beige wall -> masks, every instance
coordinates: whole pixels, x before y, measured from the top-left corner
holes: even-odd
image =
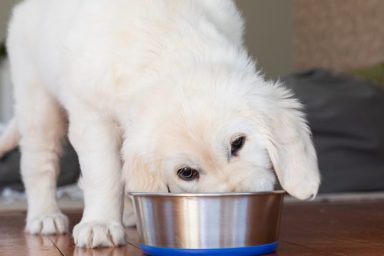
[[[384,62],[384,1],[382,0],[315,0],[293,0],[294,12],[295,41],[296,57],[296,66],[300,68],[309,68],[318,67],[327,68],[340,71],[346,71],[357,68]]]

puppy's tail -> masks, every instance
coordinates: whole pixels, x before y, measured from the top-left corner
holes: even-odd
[[[9,122],[0,136],[0,157],[1,157],[6,153],[17,147],[18,144],[20,139],[20,134],[18,130],[16,122],[15,117],[13,117],[10,122]]]

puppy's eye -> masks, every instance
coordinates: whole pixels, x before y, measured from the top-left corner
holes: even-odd
[[[243,146],[245,142],[245,136],[241,136],[235,139],[231,142],[231,155],[233,156],[237,156],[238,152],[240,151]]]
[[[199,178],[199,172],[196,170],[189,167],[186,167],[179,169],[177,172],[178,177],[183,180],[186,181],[191,181]]]

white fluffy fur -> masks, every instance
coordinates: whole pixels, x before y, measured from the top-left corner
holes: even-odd
[[[67,219],[60,211],[54,198],[61,138],[66,135],[69,122],[69,137],[79,156],[82,170],[82,187],[86,198],[83,218],[73,231],[76,244],[82,247],[115,246],[125,243],[122,221],[122,197],[125,183],[126,191],[161,191],[184,192],[209,191],[253,191],[272,190],[275,182],[274,169],[284,189],[295,197],[305,199],[316,195],[320,181],[315,153],[300,105],[282,85],[265,80],[255,70],[254,64],[248,57],[242,42],[243,19],[231,0],[81,0],[26,0],[15,8],[9,29],[8,45],[16,103],[16,119],[22,153],[22,174],[28,195],[29,205],[26,230],[32,233],[64,233],[67,229]],[[186,183],[177,177],[176,170],[187,165],[200,170],[200,180]],[[230,155],[230,141],[239,134],[246,135],[246,142],[236,158]]]

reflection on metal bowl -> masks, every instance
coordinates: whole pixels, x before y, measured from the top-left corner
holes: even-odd
[[[254,255],[272,252],[276,249],[279,232],[279,227],[284,191],[274,191],[270,192],[236,193],[175,194],[167,193],[131,193],[138,221],[137,226],[143,251],[150,255],[192,255],[196,254],[203,255]]]

